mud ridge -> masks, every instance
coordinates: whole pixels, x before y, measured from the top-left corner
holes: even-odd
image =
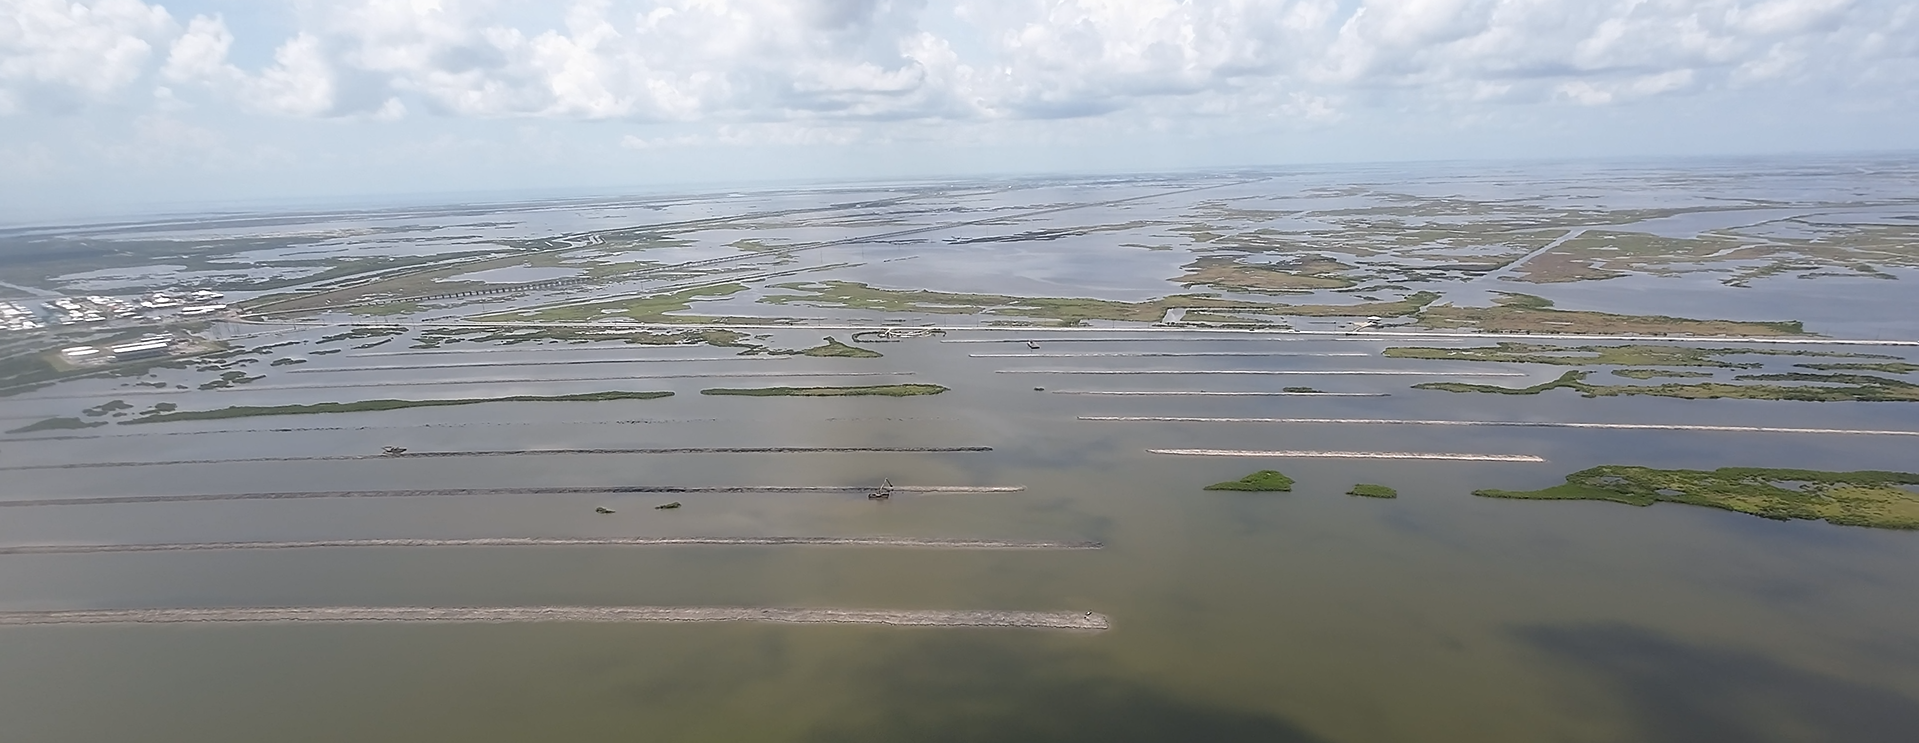
[[[1111,624],[1106,616],[1092,612],[983,610],[907,610],[804,608],[592,606],[542,606],[538,607],[334,607],[122,609],[21,612],[0,612],[0,626],[36,625],[347,622],[362,623],[396,622],[528,623],[535,622],[616,623],[639,622],[758,622],[808,624],[844,624],[937,627],[1003,627],[1105,631]]]

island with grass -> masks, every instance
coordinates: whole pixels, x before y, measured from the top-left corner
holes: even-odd
[[[375,412],[412,408],[458,406],[492,403],[519,402],[603,402],[621,400],[647,400],[673,396],[671,391],[608,391],[604,392],[547,396],[523,395],[486,398],[461,398],[424,400],[380,399],[343,403],[335,402],[272,406],[235,406],[209,410],[164,412],[146,415],[121,423],[135,424],[285,415]]]
[[[878,358],[884,356],[879,352],[846,344],[841,342],[834,337],[829,336],[824,338],[824,345],[807,348],[797,352],[801,355],[812,357],[866,358]]]
[[[1887,355],[1805,349],[1698,347],[1672,344],[1564,345],[1503,341],[1490,346],[1458,347],[1426,347],[1416,346],[1388,347],[1381,356],[1397,358],[1561,365],[1565,366],[1602,365],[1638,367],[1707,367],[1731,369],[1755,369],[1764,365],[1756,361],[1728,358],[1741,356],[1867,359],[1896,359]],[[1808,368],[1877,369],[1881,364],[1805,364]]]
[[[1414,389],[1469,393],[1485,393],[1509,395],[1535,395],[1556,389],[1570,389],[1588,397],[1639,395],[1692,399],[1741,399],[1828,402],[1890,402],[1919,401],[1919,383],[1861,374],[1820,374],[1802,373],[1741,375],[1734,378],[1734,382],[1670,383],[1655,385],[1604,385],[1587,381],[1591,371],[1567,371],[1557,379],[1519,388],[1474,383],[1432,382],[1413,385]],[[1772,382],[1797,382],[1801,384],[1776,384]]]
[[[75,430],[107,425],[107,421],[88,421],[71,417],[52,417],[22,426],[4,431],[7,434],[21,434],[63,430]]]
[[[1361,483],[1354,486],[1346,493],[1352,496],[1387,499],[1398,498],[1398,493],[1394,488],[1384,485],[1365,483]]]
[[[716,396],[742,396],[765,397],[781,396],[800,397],[871,396],[909,397],[939,394],[948,391],[948,387],[932,384],[894,384],[892,385],[801,387],[727,388],[713,388],[701,390],[701,394]]]
[[[1881,471],[1832,472],[1808,470],[1729,467],[1708,471],[1609,465],[1583,470],[1567,476],[1564,484],[1531,491],[1484,489],[1473,492],[1480,497],[1543,500],[1596,500],[1643,506],[1666,502],[1718,508],[1778,520],[1822,520],[1833,524],[1892,529],[1919,529],[1919,474]]]
[[[1291,490],[1294,483],[1292,479],[1278,471],[1272,470],[1261,470],[1234,481],[1221,482],[1206,486],[1203,490],[1216,491],[1282,492]]]

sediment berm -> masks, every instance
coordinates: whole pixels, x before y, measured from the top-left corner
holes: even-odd
[[[408,452],[396,454],[373,454],[215,459],[91,462],[0,466],[0,470],[87,469],[92,468],[280,462],[392,460],[447,458],[567,455],[666,455],[691,454],[794,453],[967,453],[992,451],[992,447],[978,446],[955,447],[676,447],[654,448],[587,448],[473,451]]]
[[[653,547],[658,546],[802,546],[915,548],[969,550],[1085,550],[1100,549],[1104,546],[1098,541],[1031,541],[975,539],[872,537],[767,536],[756,537],[515,538],[499,537],[452,539],[381,539],[133,544],[60,544],[0,546],[0,555],[29,555],[254,550],[280,550],[332,548],[508,547],[521,546],[544,547],[607,546]]]
[[[937,627],[1000,627],[1105,631],[1111,624],[1106,616],[1092,612],[977,610],[898,610],[807,608],[591,606],[585,607],[550,606],[542,607],[342,607],[121,609],[27,612],[0,612],[0,625],[153,624],[263,622],[276,623],[307,622],[333,623],[424,622],[498,623],[560,622],[601,623],[652,622],[760,622],[814,624],[865,624]]]
[[[766,485],[705,487],[669,486],[553,487],[338,491],[157,495],[95,496],[7,500],[0,500],[0,507],[15,507],[249,500],[286,500],[344,498],[443,497],[512,495],[769,493],[863,493],[872,491],[872,486],[789,486]],[[1024,486],[929,486],[897,485],[890,490],[895,493],[1004,493],[1025,491]]]

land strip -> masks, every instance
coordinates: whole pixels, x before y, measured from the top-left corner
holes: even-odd
[[[399,623],[426,622],[501,623],[558,622],[580,623],[675,622],[750,622],[948,627],[999,627],[1104,631],[1111,626],[1107,617],[1092,612],[969,610],[885,610],[810,608],[691,607],[594,606],[584,607],[543,606],[539,607],[348,607],[128,609],[21,612],[0,612],[0,625],[163,624],[202,623]]]
[[[1552,301],[1541,297],[1515,293],[1502,293],[1490,307],[1428,306],[1418,313],[1418,324],[1435,328],[1469,328],[1500,333],[1527,333],[1562,329],[1567,332],[1629,333],[1654,335],[1715,336],[1809,336],[1799,321],[1760,322],[1696,319],[1654,315],[1627,315],[1599,312],[1555,309]]]
[[[930,384],[898,384],[885,385],[842,387],[778,387],[756,388],[714,388],[701,390],[701,395],[720,396],[777,397],[815,397],[872,396],[903,397],[933,395],[949,391],[947,387]]]
[[[471,451],[408,452],[396,454],[373,454],[147,461],[117,461],[0,466],[0,471],[109,468],[154,466],[325,461],[357,461],[492,457],[572,455],[674,455],[697,454],[789,454],[812,453],[967,453],[992,451],[992,447],[980,446],[958,447],[678,447],[656,448],[589,448]]]
[[[458,368],[526,366],[554,366],[602,364],[700,362],[724,362],[744,360],[788,360],[788,356],[760,355],[735,355],[723,357],[686,358],[578,359],[554,360],[523,360],[404,365],[338,366],[292,370],[287,373],[323,373],[379,371],[453,369]]]
[[[1507,341],[1486,347],[1449,348],[1419,347],[1389,347],[1380,354],[1389,358],[1543,364],[1567,366],[1598,365],[1649,367],[1708,367],[1732,369],[1759,368],[1761,363],[1728,361],[1721,357],[1747,355],[1846,358],[1894,358],[1881,355],[1832,352],[1798,349],[1778,349],[1702,348],[1671,344],[1603,346],[1562,346]],[[1826,365],[1800,365],[1815,368]]]
[[[1379,376],[1501,377],[1526,376],[1524,372],[1432,372],[1400,370],[1158,370],[1104,369],[1002,369],[995,372],[1003,374],[1062,374],[1085,375],[1291,375],[1310,376],[1333,375]]]
[[[1692,399],[1747,399],[1815,402],[1919,402],[1919,383],[1867,375],[1802,373],[1745,375],[1735,378],[1740,381],[1790,381],[1808,383],[1793,385],[1710,382],[1690,384],[1670,383],[1655,385],[1602,385],[1585,381],[1591,372],[1574,369],[1553,380],[1522,388],[1453,382],[1431,382],[1414,385],[1414,389],[1435,390],[1459,393],[1487,393],[1509,395],[1534,395],[1561,388],[1574,390],[1588,397],[1639,395]]]
[[[1370,355],[1362,352],[1331,352],[1317,353],[1295,352],[1111,352],[1107,353],[1091,352],[1087,353],[1045,353],[969,354],[971,358],[1086,358],[1109,357],[1364,357]]]
[[[1401,316],[1414,314],[1442,296],[1433,292],[1415,292],[1400,300],[1344,305],[1290,305],[1229,299],[1207,294],[1183,294],[1136,302],[1079,297],[1030,297],[917,290],[892,290],[856,282],[825,281],[814,283],[777,284],[772,287],[798,293],[761,296],[760,303],[896,313],[971,315],[1022,325],[1045,322],[1058,327],[1085,326],[1088,321],[1159,323],[1175,310],[1239,312],[1278,316],[1342,317]]]
[[[673,396],[670,391],[627,392],[610,391],[574,395],[540,396],[521,395],[490,398],[464,398],[425,400],[380,399],[343,403],[324,403],[272,406],[237,406],[201,411],[180,411],[154,414],[121,422],[126,425],[174,421],[206,420],[261,416],[371,412],[424,407],[458,406],[502,402],[603,402],[623,400],[648,400]]]
[[[22,507],[218,501],[328,499],[345,498],[447,497],[513,495],[636,494],[801,493],[862,493],[871,491],[873,486],[726,486],[704,487],[674,486],[551,487],[333,491],[167,495],[101,496],[0,500],[0,507]],[[896,493],[995,493],[1024,492],[1024,486],[896,486],[891,489]]]
[[[1565,428],[1586,429],[1695,431],[1888,436],[1919,436],[1919,431],[1858,429],[1841,429],[1675,424],[1587,423],[1577,422],[1421,420],[1378,419],[1294,418],[1175,417],[1167,416],[1080,416],[1083,421],[1126,421],[1159,422],[1310,424],[1409,425]]]
[[[946,339],[942,343],[1075,342],[1175,342],[1272,340],[1278,338],[1343,340],[1420,339],[1512,340],[1516,335],[1529,340],[1561,340],[1643,342],[1708,341],[1717,343],[1901,347],[1919,347],[1919,340],[1839,338],[1809,336],[1715,335],[1708,337],[1630,333],[1531,332],[1527,333],[1394,329],[1311,330],[1269,327],[1172,327],[998,326],[976,324],[904,326],[916,330],[947,332],[989,332],[1043,334],[1000,339]],[[709,322],[692,329],[684,324],[632,323],[614,327],[597,322],[521,321],[482,323],[466,321],[401,321],[378,323],[332,321],[304,321],[298,322],[245,320],[240,322],[307,327],[395,327],[429,329],[455,329],[570,328],[629,334],[641,332],[682,333],[692,330],[727,331],[817,330],[876,331],[902,327],[875,322],[850,323],[846,322],[771,323]],[[1138,333],[1148,337],[1118,338],[1079,338],[1061,337],[1090,332],[1105,333]],[[1206,338],[1160,337],[1156,336],[1227,336]]]
[[[1717,508],[1778,520],[1823,520],[1833,524],[1909,530],[1919,529],[1919,493],[1906,488],[1919,484],[1919,474],[1877,471],[1838,472],[1786,469],[1728,467],[1710,471],[1657,469],[1645,467],[1610,465],[1587,469],[1567,476],[1564,484],[1532,491],[1478,490],[1473,494],[1484,497],[1542,500],[1597,500],[1643,506],[1664,502]]]
[[[1232,397],[1243,396],[1254,397],[1277,396],[1333,397],[1386,397],[1391,393],[1317,392],[1251,391],[1116,391],[1094,390],[1054,390],[1053,394],[1097,395],[1110,396],[1227,396]]]
[[[1098,541],[1038,541],[886,537],[838,537],[770,536],[766,537],[680,537],[540,538],[386,539],[132,544],[64,544],[0,546],[0,555],[23,555],[273,550],[353,548],[498,547],[602,547],[729,546],[807,546],[916,548],[966,550],[1096,550],[1104,546]]]
[[[1493,462],[1546,462],[1544,458],[1532,455],[1449,453],[1277,450],[1173,449],[1147,449],[1149,453],[1167,455],[1284,458],[1313,458],[1413,460],[1484,461]]]
[[[404,430],[423,428],[458,428],[496,426],[551,426],[670,425],[719,422],[722,418],[659,418],[598,421],[569,421],[562,424],[538,421],[478,421],[392,425],[292,427],[174,431],[2,438],[0,440],[25,442],[107,438],[216,435],[229,434],[301,432],[312,431],[349,431]],[[816,420],[830,422],[853,421],[940,421],[948,419],[936,416],[851,416],[821,418]]]
[[[884,372],[796,372],[716,372],[712,373],[628,375],[609,377],[499,378],[464,380],[440,380],[270,385],[254,385],[243,388],[223,388],[221,394],[286,390],[407,387],[554,382],[619,381],[642,379],[770,378],[871,377],[909,376],[916,374],[910,371]],[[186,395],[189,390],[115,390],[101,393],[33,396],[22,400],[96,399],[104,397]]]

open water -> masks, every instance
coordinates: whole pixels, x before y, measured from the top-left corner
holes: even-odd
[[[0,418],[32,421],[120,397],[142,409],[166,400],[187,407],[670,389],[674,398],[598,403],[509,403],[350,414],[266,417],[53,431],[0,438],[0,465],[373,454],[390,445],[417,451],[678,447],[991,447],[991,452],[627,454],[266,462],[0,472],[0,499],[419,489],[926,485],[1024,488],[1008,492],[907,493],[876,502],[857,492],[585,493],[134,503],[0,508],[0,545],[410,539],[806,536],[1101,542],[1097,550],[961,550],[790,545],[377,548],[0,555],[0,612],[188,607],[767,607],[1094,612],[1111,620],[1108,631],[744,623],[203,624],[0,627],[0,741],[658,740],[663,741],[1222,741],[1534,743],[1540,741],[1910,741],[1919,714],[1919,533],[1771,521],[1707,508],[1477,499],[1474,488],[1540,488],[1594,464],[1913,469],[1914,437],[1736,432],[1080,420],[1088,416],[1517,420],[1919,430],[1908,404],[1469,395],[1408,389],[1419,376],[1013,375],[1015,369],[1524,372],[1525,376],[1461,380],[1520,386],[1557,377],[1566,367],[1383,359],[1384,339],[1160,333],[1118,342],[950,343],[1012,334],[975,330],[878,345],[884,359],[727,357],[711,347],[486,346],[484,353],[399,355],[407,341],[314,357],[315,345],[281,350],[310,360],[230,390],[146,391],[109,378],[0,398]],[[1812,317],[1830,336],[1914,337],[1911,323],[1819,310],[1827,295],[1861,309],[1898,306],[1901,281],[1866,279],[1794,302],[1793,279],[1764,280],[1746,294],[1696,279],[1637,279],[1537,289],[1568,307],[1760,319]],[[1519,454],[1544,462],[1246,459],[1155,455],[1152,448]],[[771,398],[701,396],[704,388],[935,382],[953,389],[931,397]],[[1381,397],[1079,395],[1076,391],[1272,391],[1290,385]],[[1049,267],[1056,254],[1019,263],[1037,294],[1081,269],[1097,283],[1124,266]],[[1298,483],[1287,493],[1206,492],[1203,485],[1279,468]],[[940,274],[957,253],[867,267],[871,277]],[[1367,355],[980,357],[971,354],[1171,352]],[[975,264],[949,290],[1006,291]],[[479,362],[569,363],[346,371],[346,367]],[[1141,249],[1130,259],[1164,274],[1184,259]],[[1398,488],[1392,501],[1345,496],[1360,481]],[[771,340],[804,348],[828,332],[789,330]],[[1914,348],[1811,347],[1914,358]],[[1757,356],[1774,372],[1814,359]],[[1642,291],[1646,300],[1606,301],[1606,291]],[[789,377],[659,376],[748,373]]]

